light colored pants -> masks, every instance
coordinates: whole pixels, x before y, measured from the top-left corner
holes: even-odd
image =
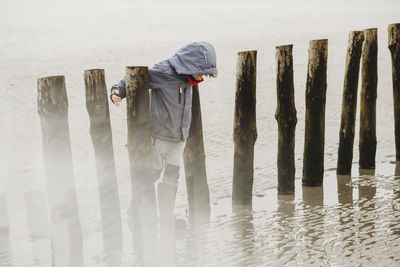
[[[177,187],[179,178],[179,170],[182,157],[185,146],[185,141],[172,142],[152,137],[152,148],[153,168],[157,170],[160,175],[162,171],[163,173],[160,182],[168,185],[172,187]]]

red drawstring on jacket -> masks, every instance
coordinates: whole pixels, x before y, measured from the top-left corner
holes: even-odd
[[[205,80],[203,78],[200,80],[193,81],[189,78],[191,77],[188,77],[188,80],[191,85],[196,85],[203,81]]]

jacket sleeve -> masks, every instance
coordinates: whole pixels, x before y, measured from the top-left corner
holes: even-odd
[[[113,85],[110,91],[110,98],[113,103],[115,102],[112,99],[112,95],[116,94],[115,90],[116,91],[117,89],[120,93],[119,95],[122,99],[126,97],[126,83],[125,78],[127,77],[125,77],[117,84]]]

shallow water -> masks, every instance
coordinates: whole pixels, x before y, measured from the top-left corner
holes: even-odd
[[[104,265],[104,258],[100,209],[93,151],[84,96],[83,70],[104,67],[108,88],[122,78],[127,65],[151,65],[170,56],[176,50],[190,41],[207,40],[214,44],[218,57],[219,75],[217,79],[205,81],[200,87],[208,177],[212,206],[212,218],[208,228],[179,232],[177,238],[178,262],[185,266],[213,266],[318,265],[399,265],[399,173],[395,174],[393,110],[390,55],[387,46],[387,24],[400,22],[399,12],[400,2],[394,0],[380,1],[274,1],[173,1],[98,1],[2,0],[0,12],[0,85],[3,99],[0,109],[0,266],[50,266],[50,230],[43,161],[40,122],[36,106],[37,78],[54,75],[65,75],[69,102],[69,121],[75,185],[79,207],[79,216],[83,234],[83,254],[85,266]],[[346,46],[349,31],[378,27],[378,51],[377,148],[375,175],[360,175],[358,171],[358,133],[355,139],[353,178],[337,178],[335,174]],[[230,203],[233,156],[232,128],[237,51],[258,49],[257,96],[257,116],[258,138],[255,148],[253,213],[232,215]],[[304,136],[304,98],[309,40],[329,38],[327,103],[326,110],[325,175],[323,188],[301,188],[301,173]],[[294,70],[297,117],[295,157],[296,163],[296,193],[294,197],[276,197],[277,124],[274,118],[276,104],[275,71],[275,45],[294,44]],[[132,252],[132,242],[127,223],[127,211],[131,197],[128,158],[126,148],[126,103],[110,109],[124,237],[123,266],[133,266],[139,261]],[[175,209],[178,217],[186,219],[187,205],[184,180],[182,175]]]

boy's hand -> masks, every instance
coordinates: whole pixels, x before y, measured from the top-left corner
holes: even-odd
[[[118,108],[122,100],[122,98],[118,96],[120,94],[119,90],[115,90],[115,95],[114,93],[111,97],[114,103]]]

